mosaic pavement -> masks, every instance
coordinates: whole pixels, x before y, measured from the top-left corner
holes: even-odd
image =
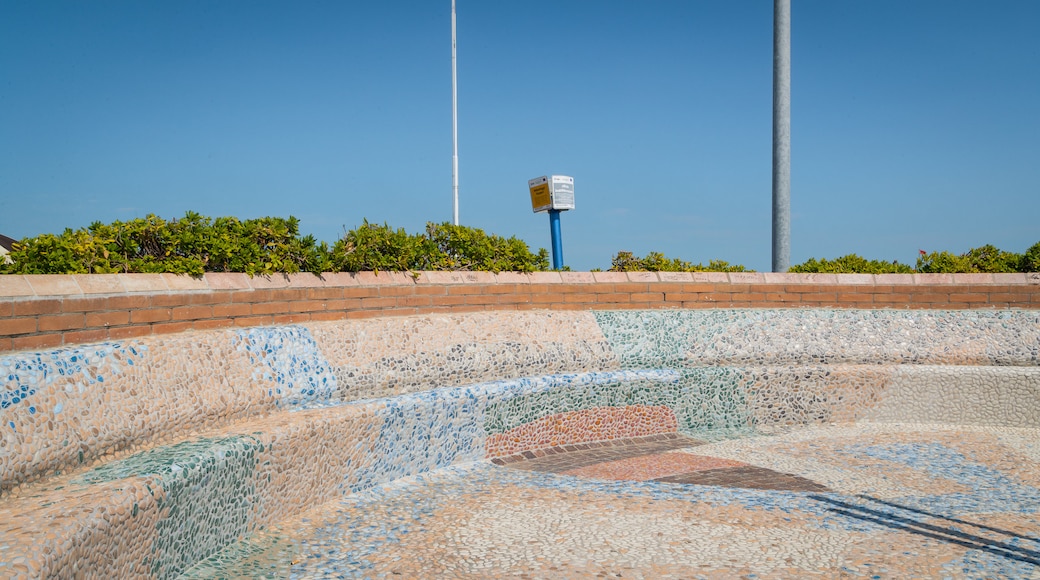
[[[682,447],[636,443],[646,455],[633,456],[631,446],[611,446],[563,452],[528,460],[542,465],[469,463],[403,479],[326,504],[239,543],[188,571],[187,578],[237,577],[306,578],[330,577],[727,578],[909,578],[1040,578],[1040,431],[996,428],[961,429],[926,425],[859,425]],[[549,464],[543,460],[569,456],[580,468],[567,470],[566,461]],[[696,483],[675,475],[715,474]],[[770,456],[769,468],[744,462]],[[637,470],[625,462],[638,457],[645,459]],[[793,474],[773,470],[782,466]]]
[[[570,577],[820,576],[1028,577],[1035,574],[1040,448],[1040,313],[1025,311],[874,311],[793,309],[757,310],[483,313],[421,316],[187,333],[0,356],[0,577],[142,577],[292,575],[301,577],[393,575]]]

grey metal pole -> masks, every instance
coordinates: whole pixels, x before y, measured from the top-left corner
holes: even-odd
[[[772,178],[772,271],[777,272],[786,272],[790,265],[790,0],[774,0],[773,89],[773,155]]]
[[[456,13],[455,0],[452,0],[452,12],[451,16],[452,32],[452,119],[453,145],[452,172],[453,212],[453,225],[459,225],[458,190],[458,158],[457,135],[457,93],[456,70]]]

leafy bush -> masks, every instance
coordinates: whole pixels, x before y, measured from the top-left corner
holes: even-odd
[[[425,234],[409,234],[403,230],[364,222],[361,226],[348,232],[330,248],[323,242],[318,244],[312,235],[299,236],[299,219],[270,217],[242,220],[232,217],[208,218],[190,211],[182,219],[167,221],[154,215],[128,221],[105,224],[98,222],[77,230],[66,229],[61,235],[46,234],[22,240],[10,254],[11,264],[0,264],[0,273],[22,274],[115,273],[183,273],[198,276],[208,271],[231,272],[266,275],[277,273],[379,270],[448,270],[531,271],[548,269],[548,252],[543,248],[534,254],[522,240],[487,234],[479,229],[447,224],[428,224]]]
[[[0,273],[19,274],[39,274],[62,273],[76,274],[116,272],[109,261],[107,248],[87,230],[76,230],[66,229],[61,235],[45,234],[16,243],[8,256],[11,261],[0,265]]]
[[[107,273],[131,272],[140,273],[183,273],[199,276],[205,271],[244,272],[251,275],[308,271],[318,273],[327,270],[330,264],[327,245],[316,243],[313,236],[299,237],[298,219],[266,217],[242,221],[232,217],[210,219],[190,211],[182,219],[167,221],[154,215],[125,222],[117,221],[108,225],[98,222],[77,230],[66,229],[60,236],[46,234],[19,242],[11,254],[12,263],[0,267],[0,272],[20,274]]]
[[[868,260],[854,253],[831,260],[811,258],[802,264],[791,266],[788,271],[794,273],[865,273],[874,274],[897,273],[990,273],[1035,272],[1040,271],[1040,241],[1022,254],[1004,251],[990,245],[972,249],[960,256],[946,251],[920,254],[915,267],[895,261]],[[642,258],[624,250],[613,256],[611,271],[708,271],[735,272],[750,271],[739,265],[731,265],[723,261],[713,260],[707,265],[695,264],[676,258],[669,258],[658,252],[651,252]]]
[[[923,273],[956,273],[965,272],[967,267],[966,261],[961,256],[945,251],[921,254],[918,258],[915,271]]]
[[[548,270],[549,265],[548,251],[541,247],[537,253],[533,253],[525,242],[515,237],[505,238],[493,234],[489,235],[480,229],[455,225],[446,222],[441,224],[427,223],[426,236],[437,248],[439,261],[434,269],[443,270],[469,270],[498,272],[503,271],[514,271],[527,272]]]
[[[390,271],[423,270],[428,269],[435,247],[424,236],[409,234],[402,228],[395,230],[385,223],[382,226],[365,221],[361,226],[346,233],[332,248],[332,265],[335,270],[352,272],[363,271]]]
[[[874,260],[868,260],[855,254],[850,254],[833,260],[824,259],[818,260],[812,258],[801,264],[790,267],[788,271],[794,273],[869,273],[873,274],[888,273],[910,273],[914,271],[912,267],[895,261],[889,262]]]
[[[1032,246],[1023,254],[1021,263],[1020,264],[1020,270],[1023,272],[1040,272],[1040,242],[1038,242]]]
[[[1023,254],[1004,251],[992,245],[984,245],[959,255],[947,251],[931,252],[920,251],[915,267],[895,262],[867,260],[857,255],[852,254],[833,260],[817,260],[813,258],[802,264],[791,266],[789,272],[818,273],[977,273],[999,273],[1032,272],[1040,271],[1040,241]]]
[[[219,218],[214,221],[209,242],[206,247],[207,271],[245,272],[251,275],[258,273],[267,274],[274,272],[291,273],[305,271],[317,274],[330,270],[332,266],[330,252],[326,243],[317,243],[313,235],[299,236],[299,220],[291,215],[288,219],[268,217],[242,221],[232,217]]]
[[[1033,271],[1023,255],[1001,250],[991,245],[987,245],[972,249],[962,255],[955,255],[945,251],[928,253],[923,253],[918,257],[916,271],[924,273],[1002,273],[1025,272]]]
[[[361,226],[346,233],[344,237],[333,246],[332,261],[335,268],[342,271],[373,271],[388,270],[399,271],[442,270],[519,271],[528,272],[548,269],[548,252],[543,248],[533,254],[526,243],[514,237],[506,238],[487,234],[481,229],[444,223],[440,224],[428,223],[425,234],[408,234],[403,229],[393,230],[387,223],[381,226],[364,221]]]
[[[645,258],[640,258],[627,251],[619,251],[612,260],[612,266],[609,271],[619,272],[630,271],[696,272],[710,271],[715,272],[742,272],[751,271],[740,265],[730,265],[727,261],[711,260],[707,266],[699,263],[694,265],[689,262],[675,258],[668,258],[658,252],[649,252]]]

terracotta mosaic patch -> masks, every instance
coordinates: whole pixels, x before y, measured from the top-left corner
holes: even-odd
[[[487,457],[496,457],[510,455],[525,450],[538,450],[551,447],[581,443],[619,439],[664,433],[675,432],[678,426],[674,412],[666,406],[652,406],[634,405],[619,408],[609,407],[599,407],[544,417],[502,433],[489,436],[486,443]]]

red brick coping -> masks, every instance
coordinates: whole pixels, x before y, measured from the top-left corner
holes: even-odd
[[[210,273],[201,278],[167,274],[57,275],[0,275],[0,351],[27,350],[182,331],[429,313],[453,313],[486,310],[570,310],[603,309],[812,307],[817,308],[1040,309],[1040,274],[787,274],[765,273],[541,272],[533,274],[473,272],[372,273],[373,272],[255,277],[234,273]]]

